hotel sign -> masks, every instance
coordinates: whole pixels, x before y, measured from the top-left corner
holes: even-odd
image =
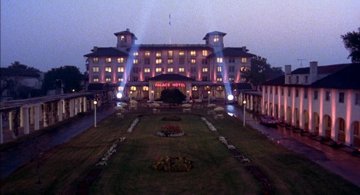
[[[156,82],[155,85],[155,87],[163,87],[168,88],[172,87],[177,88],[184,88],[186,86],[185,83],[177,82]]]

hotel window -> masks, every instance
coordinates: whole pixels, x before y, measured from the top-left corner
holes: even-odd
[[[330,99],[330,91],[326,91],[325,94],[325,101],[329,101]]]
[[[167,62],[169,64],[173,64],[173,59],[168,59]]]
[[[93,78],[93,82],[99,82],[99,78]]]
[[[278,87],[275,86],[275,95],[278,95]]]
[[[217,59],[217,63],[223,63],[223,58],[219,57]]]
[[[182,67],[180,67],[179,70],[179,72],[184,72],[186,70]]]
[[[217,72],[222,72],[222,67],[220,66],[217,67]]]
[[[285,88],[281,87],[281,96],[285,95],[284,94],[284,89]]]
[[[123,35],[121,35],[120,38],[121,41],[125,41],[126,39],[127,38]]]
[[[120,63],[124,63],[124,58],[120,57],[122,58],[117,58],[117,62]]]
[[[206,50],[202,50],[202,56],[208,56],[208,51]]]
[[[192,56],[196,56],[196,52],[197,51],[193,50],[191,51],[190,52],[191,57]]]
[[[92,67],[92,72],[99,72],[99,67]]]
[[[308,81],[308,76],[305,76],[305,82],[307,85]]]
[[[273,87],[271,85],[270,87],[270,94],[272,94],[272,91]]]
[[[246,72],[247,70],[247,68],[245,67],[241,67],[240,70],[240,72]]]
[[[354,136],[355,136],[359,137],[360,135],[360,122],[355,122],[354,125]]]
[[[265,87],[265,93],[267,94],[268,89],[269,88]]]
[[[156,52],[156,57],[161,57],[161,52]]]
[[[145,64],[149,65],[150,63],[150,58],[145,58],[144,60],[144,64]]]
[[[215,35],[213,41],[213,42],[217,43],[215,42],[219,42],[220,38],[219,39],[219,35]]]
[[[344,92],[339,92],[339,103],[344,103],[344,100],[345,96]]]
[[[138,64],[139,62],[139,60],[137,59],[133,59],[133,64]]]
[[[202,72],[208,72],[208,68],[202,68]]]
[[[299,90],[297,89],[295,89],[295,97],[298,97],[299,95]]]
[[[145,51],[145,56],[149,57],[150,55],[150,51]]]
[[[168,57],[173,57],[173,52],[174,51],[170,50],[168,52]]]
[[[111,82],[111,77],[106,77],[105,80],[105,82]]]
[[[179,56],[184,56],[184,51],[179,51]]]
[[[138,56],[140,54],[138,52],[134,52],[133,55],[134,56]]]
[[[229,58],[229,63],[235,63],[235,58]]]
[[[307,99],[308,97],[308,89],[306,88],[304,88],[304,99]]]
[[[197,91],[198,90],[197,86],[193,86],[192,89],[193,91]]]
[[[179,60],[179,64],[181,64],[181,65],[185,63],[185,58],[184,57],[180,57]]]
[[[230,77],[227,79],[231,82],[234,82],[234,77]]]
[[[133,76],[131,80],[134,81],[138,81],[138,77],[137,76]]]
[[[91,60],[93,60],[93,63],[98,63],[99,62],[99,58],[95,57]]]
[[[123,82],[123,78],[121,77],[119,77],[118,80],[118,82]]]
[[[291,88],[287,88],[288,93],[288,97],[292,96],[291,95]]]
[[[161,64],[162,63],[162,59],[161,58],[157,58],[159,59],[156,59],[156,64]]]
[[[235,72],[235,66],[229,66],[229,72],[231,72],[231,73]]]
[[[196,73],[197,71],[196,67],[191,67],[190,70],[191,73]]]
[[[222,77],[218,77],[217,76],[216,81],[221,82],[222,81]]]
[[[149,91],[149,87],[147,86],[143,86],[143,91]]]
[[[173,68],[167,68],[167,72],[173,72]]]
[[[117,70],[119,72],[124,72],[124,67],[118,67]]]
[[[105,72],[112,72],[112,68],[110,67],[105,67]]]
[[[202,81],[208,81],[208,77],[206,76],[202,76]]]
[[[132,72],[135,73],[139,73],[140,72],[140,68],[138,67],[133,67]]]
[[[296,84],[300,83],[299,82],[299,76],[296,76]]]
[[[196,63],[196,59],[191,59],[191,64],[195,64]]]
[[[162,72],[162,68],[156,68],[156,70],[154,71],[158,72]]]
[[[316,90],[314,91],[314,95],[313,99],[316,100],[318,99],[318,91]]]
[[[356,105],[360,105],[360,93],[355,93],[355,100],[354,104]]]
[[[150,77],[149,76],[145,76],[144,79],[146,81],[148,81]]]
[[[150,68],[144,68],[144,72],[147,73],[151,72],[150,71]]]
[[[105,62],[107,63],[111,63],[111,58],[105,58]]]
[[[241,58],[241,62],[243,63],[247,63],[247,58],[243,58],[245,57]]]
[[[207,64],[207,60],[206,59],[202,59],[202,64],[205,65]]]
[[[131,86],[130,89],[132,91],[136,91],[136,86]]]

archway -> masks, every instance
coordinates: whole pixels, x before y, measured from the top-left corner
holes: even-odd
[[[323,118],[323,128],[325,132],[325,137],[330,138],[331,138],[331,117],[328,115],[324,115]]]
[[[288,106],[287,109],[287,118],[286,122],[291,125],[292,121],[291,123],[292,119],[292,110],[290,106]]]
[[[269,112],[270,110],[269,115],[272,116],[273,116],[273,108],[272,103],[269,103]]]
[[[304,109],[303,114],[303,128],[305,131],[309,131],[309,114],[306,109],[305,111]]]
[[[336,131],[338,136],[337,137],[337,141],[342,142],[340,143],[345,143],[345,120],[342,118],[338,118],[336,121]]]
[[[278,118],[278,104],[273,105],[275,106],[274,111],[274,117],[277,118]]]
[[[281,122],[285,122],[284,117],[285,119],[284,112],[284,106],[281,106],[280,109],[280,120]]]
[[[298,108],[295,108],[294,114],[295,120],[295,127],[298,128],[300,127],[300,118],[299,120],[300,116],[299,118],[299,112]]]
[[[313,115],[313,121],[312,125],[313,124],[312,126],[314,131],[314,134],[319,135],[319,128],[320,118],[318,113],[314,112]]]
[[[264,114],[267,115],[268,113],[268,103],[266,100],[264,103]]]
[[[352,129],[351,133],[353,133],[353,140],[352,145],[357,148],[360,148],[360,122],[358,121],[354,121],[356,122],[353,122],[351,126],[351,131]]]

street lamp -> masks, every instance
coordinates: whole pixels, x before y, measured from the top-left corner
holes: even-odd
[[[245,110],[246,100],[243,100],[243,125],[245,128]]]
[[[97,127],[97,121],[96,116],[96,112],[97,102],[98,104],[97,100],[95,100],[93,101],[94,107],[94,127]]]
[[[208,104],[210,104],[210,93],[212,92],[208,91]]]

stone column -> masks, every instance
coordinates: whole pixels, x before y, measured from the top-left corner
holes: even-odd
[[[69,102],[69,108],[70,114],[70,118],[74,116],[74,99],[70,99]]]
[[[23,120],[23,110],[20,106],[20,114],[18,115],[20,115],[19,119],[20,117],[20,122],[19,127],[23,127],[23,123],[24,125]]]
[[[47,127],[48,126],[48,122],[47,119],[48,121],[47,114],[47,106],[45,102],[43,105],[42,115],[43,117],[42,116],[43,122],[43,127]]]
[[[35,105],[34,110],[34,130],[39,130],[40,128],[40,117],[41,105]]]
[[[3,114],[4,113],[0,112],[0,144],[4,143],[3,126]]]
[[[29,126],[30,127],[29,121],[30,123],[29,112],[29,108],[26,104],[23,108],[22,106],[23,113],[22,111],[23,122],[24,132],[25,135],[29,134],[30,130]]]
[[[83,97],[83,112],[87,112],[87,98],[85,97]]]
[[[13,131],[14,128],[13,119],[14,118],[13,113],[12,111],[9,111],[8,116],[9,130],[12,131]]]
[[[58,120],[59,122],[63,120],[63,100],[59,100],[57,103],[57,110]]]

